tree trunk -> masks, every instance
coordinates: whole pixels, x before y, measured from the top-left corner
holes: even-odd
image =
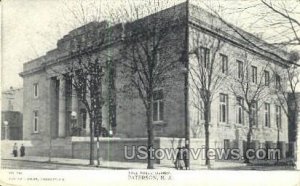
[[[52,137],[50,134],[49,143],[49,147],[48,158],[48,162],[51,162],[52,150]]]
[[[204,116],[205,122],[204,127],[205,125],[205,164],[209,169],[210,167],[210,160],[208,156],[209,144],[209,119],[210,107],[210,103],[206,103],[204,107],[205,107],[204,112]]]
[[[298,117],[299,113],[298,113],[299,111],[298,104],[296,104],[296,108],[294,113],[294,117],[293,121],[291,125],[295,127],[293,131],[292,132],[291,137],[292,135],[291,140],[293,147],[292,156],[291,156],[295,162],[296,160],[297,162],[297,146],[296,149],[294,144],[296,143],[297,139],[298,129],[299,131],[298,126],[298,121],[299,123],[298,119],[299,121]]]
[[[277,127],[277,149],[280,149],[280,140],[279,142],[280,138],[280,130],[278,125]],[[279,163],[279,158],[280,154],[276,156],[276,162]]]
[[[251,136],[252,132],[253,120],[254,119],[251,113],[249,113],[249,129],[247,133],[247,141],[246,146],[247,144],[246,149],[246,153],[251,147]],[[245,152],[244,161],[245,163],[249,163],[250,162]]]
[[[151,158],[151,150],[149,149],[152,149],[154,144],[154,136],[153,132],[152,117],[152,111],[153,107],[152,105],[152,101],[150,101],[147,109],[146,111],[147,113],[147,124],[148,140],[148,154],[147,161],[148,159],[147,169],[153,169],[154,167],[154,159]]]
[[[89,121],[90,123],[89,128],[90,126],[90,165],[94,165],[94,133],[93,126],[93,122],[91,118],[91,115],[90,117],[90,121]]]
[[[97,166],[100,166],[100,146],[99,135],[97,135]]]
[[[100,166],[100,143],[99,136],[101,136],[102,132],[101,128],[102,130],[102,106],[96,111],[97,115],[97,123],[99,131],[98,130],[97,139],[97,166]]]

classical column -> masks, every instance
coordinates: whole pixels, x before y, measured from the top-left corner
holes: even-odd
[[[65,137],[66,135],[66,99],[65,95],[66,91],[65,86],[65,80],[64,78],[60,78],[59,89],[59,117],[59,128],[58,133],[59,137]]]
[[[78,100],[76,91],[74,85],[73,87],[74,81],[74,79],[72,79],[72,96],[71,100],[72,98],[71,105],[72,105],[71,108],[72,112],[76,112],[76,113],[78,117]],[[77,125],[77,122],[76,123]]]
[[[71,94],[71,118],[72,128],[70,129],[74,130],[75,128],[77,129],[76,131],[72,131],[73,135],[79,135],[79,136],[81,135],[81,131],[79,130],[82,130],[77,127],[79,127],[78,124],[79,123],[78,120],[79,115],[78,110],[78,102],[77,93],[75,87],[73,86],[74,84],[75,83],[73,77],[71,82],[70,80],[71,85],[70,86],[72,87]]]

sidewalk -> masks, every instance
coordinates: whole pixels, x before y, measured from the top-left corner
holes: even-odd
[[[89,160],[85,159],[58,158],[56,157],[51,158],[51,162],[49,162],[49,158],[47,157],[35,156],[26,156],[24,157],[2,157],[3,160],[24,161],[36,162],[45,163],[58,164],[65,165],[78,166],[82,166],[91,167],[91,165],[89,165]],[[117,169],[146,169],[147,165],[147,163],[132,162],[127,162],[107,161],[103,161],[103,159],[100,163],[100,167],[98,168]],[[212,164],[212,169],[240,169],[246,166],[246,164],[238,162],[216,162]],[[166,169],[175,170],[174,166],[166,165],[156,164],[154,165],[155,169]],[[191,170],[207,170],[207,167],[203,165],[191,165]],[[97,162],[95,160],[95,167]]]
[[[52,157],[50,163],[48,157],[34,156],[27,156],[23,157],[2,157],[3,160],[23,161],[37,162],[44,163],[59,164],[63,165],[82,166],[90,167],[92,165],[89,165],[89,160],[85,159],[80,159],[62,158]],[[143,169],[147,167],[146,163],[126,162],[106,161],[101,161],[100,164],[100,168],[119,169]],[[95,167],[97,163],[95,159],[94,164],[95,162]]]

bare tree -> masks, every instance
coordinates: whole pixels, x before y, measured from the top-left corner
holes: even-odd
[[[103,51],[103,46],[109,42],[107,38],[108,31],[104,29],[97,30],[96,28],[107,25],[106,21],[101,23],[91,23],[80,28],[84,35],[77,35],[75,34],[70,42],[70,47],[60,49],[69,51],[69,58],[65,60],[63,58],[64,63],[63,70],[54,66],[49,69],[49,72],[58,74],[64,78],[67,82],[67,88],[70,93],[65,96],[73,96],[70,94],[76,95],[77,99],[83,104],[89,116],[90,144],[90,165],[94,165],[94,137],[97,136],[97,165],[100,166],[100,144],[99,137],[103,135],[102,118],[102,108],[105,102],[110,102],[110,100],[105,101],[102,91],[102,87],[104,82],[104,75],[111,71],[111,62],[107,60],[109,56]],[[71,131],[71,135],[77,134],[81,128],[74,126]],[[108,76],[108,79],[112,76]]]
[[[209,135],[210,121],[211,105],[216,93],[218,93],[221,86],[224,81],[227,77],[228,71],[228,60],[225,55],[223,59],[220,55],[220,51],[223,45],[223,43],[220,39],[215,36],[211,36],[203,33],[195,28],[191,31],[191,35],[192,41],[190,50],[189,54],[191,58],[189,68],[190,80],[191,78],[190,88],[193,98],[191,99],[193,107],[200,112],[204,116],[205,140],[205,154],[208,155],[209,145]],[[207,155],[205,163],[210,168],[210,160]]]
[[[85,52],[83,51],[77,54],[76,60],[72,64],[65,75],[65,77],[71,80],[75,91],[78,98],[84,105],[89,115],[90,141],[90,164],[93,165],[94,157],[93,159],[94,149],[94,134],[97,138],[97,165],[100,166],[100,156],[99,137],[102,131],[102,109],[104,102],[102,95],[102,91],[103,77],[104,75],[103,70],[104,66],[102,61],[98,58],[94,58],[89,54],[84,54]]]
[[[262,21],[264,26],[269,28],[273,30],[275,34],[271,35],[266,39],[270,40],[273,45],[280,47],[284,49],[299,49],[300,43],[300,34],[299,32],[300,28],[300,24],[298,16],[300,12],[299,6],[299,2],[295,1],[278,1],[260,0],[261,6],[266,9],[266,13],[262,13],[257,15]],[[287,81],[288,87],[283,87],[281,83],[278,88],[274,90],[274,91],[277,96],[277,101],[283,110],[288,119],[290,131],[289,138],[289,142],[296,141],[297,131],[297,119],[299,110],[299,106],[297,98],[297,92],[299,88],[300,76],[298,60],[299,60],[299,53],[295,51],[291,51],[289,59],[288,67],[282,69],[274,68],[272,69],[275,74],[279,74],[284,77],[284,81]],[[280,127],[282,126],[277,126],[277,148],[279,148],[280,132]]]
[[[277,79],[277,81],[279,80],[277,88],[273,90],[273,91],[276,96],[276,101],[279,106],[280,104],[280,109],[283,108],[282,109],[284,113],[287,117],[289,124],[290,127],[295,127],[294,131],[290,131],[294,134],[290,134],[289,138],[295,138],[297,134],[297,121],[299,110],[299,105],[297,97],[297,90],[299,89],[300,77],[300,73],[299,66],[297,63],[299,59],[299,54],[296,52],[292,52],[290,59],[291,63],[288,65],[290,66],[283,69],[281,68],[272,68],[273,73],[277,75],[278,77],[282,77],[283,81],[288,81],[287,82],[287,87],[283,86],[284,84],[280,83],[281,79]],[[277,148],[279,148],[280,132],[281,128],[280,124],[281,123],[276,120],[277,130]],[[296,139],[290,140],[292,139],[288,140],[293,141]],[[279,111],[277,112],[281,112],[281,110],[277,110]]]
[[[65,10],[71,15],[62,26],[68,28],[73,28],[93,22],[98,22],[108,18],[111,23],[128,22],[127,25],[136,20],[142,18],[142,21],[135,22],[129,30],[129,32],[125,31],[123,37],[124,44],[126,49],[122,55],[129,63],[124,63],[125,68],[131,69],[132,75],[135,74],[132,78],[131,85],[139,90],[140,96],[147,110],[147,119],[149,139],[148,141],[149,147],[153,148],[152,104],[153,100],[153,90],[164,85],[170,77],[170,72],[174,69],[175,61],[171,64],[165,63],[167,57],[159,54],[163,47],[167,42],[172,43],[172,37],[167,38],[168,34],[174,27],[172,18],[177,19],[176,11],[165,17],[155,14],[172,4],[168,1],[148,1],[144,3],[127,1],[126,7],[121,6],[110,9],[108,7],[111,1],[99,1],[91,0],[87,1],[77,0],[72,3],[62,0]],[[75,61],[67,66],[64,76],[73,78],[72,83],[78,95],[85,95],[77,98],[87,107],[90,118],[90,164],[93,164],[93,145],[94,141],[93,134],[94,125],[101,128],[102,118],[101,113],[93,110],[95,105],[101,110],[103,104],[103,98],[98,89],[101,89],[101,84],[103,74],[93,74],[93,69],[88,73],[89,69],[98,65],[103,71],[103,63],[106,63],[106,70],[109,77],[114,73],[115,69],[113,61],[104,61],[99,57],[95,57],[94,52],[102,46],[103,39],[108,36],[101,35],[99,40],[81,42],[83,38],[75,38],[77,51],[72,57]],[[108,90],[111,97],[107,100],[109,107],[109,121],[113,123],[115,120],[115,97],[116,91],[112,82],[108,80],[109,86]],[[148,168],[153,168],[153,163],[149,161]],[[83,93],[83,85],[87,87],[87,92]],[[145,73],[142,76],[138,77],[141,73]],[[84,33],[87,31],[84,25]],[[105,55],[101,51],[99,55]],[[106,56],[107,59],[113,56]],[[125,26],[127,23],[121,23]],[[145,86],[141,84],[146,82]],[[92,100],[96,100],[95,104]],[[150,14],[156,15],[148,16]]]
[[[69,57],[73,61],[65,61],[65,70],[61,71],[51,67],[51,71],[62,76],[71,83],[73,93],[84,106],[89,116],[90,144],[90,165],[94,165],[94,137],[97,136],[97,165],[100,166],[100,144],[99,137],[105,135],[106,137],[108,132],[102,125],[102,108],[106,103],[108,106],[108,120],[110,126],[114,131],[116,122],[115,110],[116,108],[114,80],[114,63],[111,59],[111,56],[104,52],[103,46],[110,42],[107,35],[109,31],[105,30],[109,25],[108,21],[102,21],[108,14],[105,9],[108,5],[108,1],[99,1],[91,0],[87,1],[77,0],[70,2],[62,0],[60,1],[64,5],[62,10],[71,15],[64,17],[65,22],[57,26],[59,33],[61,28],[76,28],[74,32],[79,28],[83,34],[77,34],[73,35],[69,48],[63,48],[63,52],[71,52]],[[103,96],[102,89],[103,83],[107,83],[108,87],[108,95]],[[51,140],[50,144],[49,157],[51,154]],[[80,128],[72,128],[75,130],[80,130]],[[100,27],[100,32],[96,30]]]
[[[150,154],[154,144],[153,119],[153,98],[155,97],[154,92],[157,89],[168,86],[169,81],[176,76],[174,72],[180,67],[181,63],[179,62],[179,58],[182,52],[182,48],[175,46],[182,46],[183,39],[173,36],[171,31],[173,31],[179,28],[176,24],[179,20],[178,11],[171,9],[157,13],[160,9],[159,4],[155,4],[155,13],[151,15],[126,25],[126,32],[124,38],[124,45],[125,49],[122,55],[124,58],[122,65],[124,68],[124,75],[130,80],[129,84],[132,89],[138,92],[138,97],[142,100],[145,110],[148,139],[148,163],[147,168],[152,170],[154,162]],[[136,14],[138,14],[138,8],[132,7]],[[171,56],[170,51],[174,52]],[[173,59],[175,55],[177,58]]]
[[[257,16],[260,16],[261,18],[268,27],[274,30],[278,30],[274,36],[272,36],[273,40],[278,40],[280,41],[274,42],[273,43],[273,44],[283,46],[299,46],[300,44],[300,35],[299,37],[300,22],[297,16],[300,12],[299,6],[299,2],[293,1],[280,1],[260,0],[260,1],[263,6],[263,7],[267,9],[266,13],[262,13]]]
[[[255,14],[252,15],[255,21],[250,26],[259,29],[269,28],[267,32],[273,31],[264,38],[270,43],[259,41],[252,36],[246,33],[225,21],[223,17],[215,10],[211,6],[209,8],[218,19],[245,42],[250,48],[257,49],[267,54],[270,54],[285,62],[285,65],[280,66],[270,66],[271,71],[276,75],[280,75],[277,77],[282,77],[282,83],[275,89],[271,93],[277,95],[272,99],[275,103],[281,106],[276,112],[281,112],[281,108],[283,109],[285,115],[287,116],[289,124],[289,130],[294,130],[292,135],[289,136],[289,142],[292,138],[296,138],[297,128],[296,120],[299,110],[299,105],[297,101],[297,91],[299,88],[299,63],[298,65],[299,56],[298,52],[292,50],[300,46],[299,33],[300,25],[297,17],[299,14],[299,2],[293,1],[277,1],[261,0],[251,6],[244,7],[240,7],[240,11],[245,12],[251,12],[251,9],[256,9]],[[277,147],[279,148],[280,133],[281,127],[276,120],[277,130]],[[285,52],[287,49],[292,51],[289,53]],[[274,76],[272,81],[276,81],[276,77]],[[274,52],[268,50],[267,48],[271,48]],[[261,10],[259,14],[257,14],[257,10]],[[294,126],[296,129],[290,129]],[[288,86],[284,86],[287,82]]]
[[[248,129],[247,134],[247,143],[246,148],[249,149],[251,148],[251,144],[253,132],[253,128],[258,126],[258,122],[257,120],[258,116],[258,109],[262,106],[268,107],[268,105],[264,105],[264,101],[270,94],[268,88],[268,84],[270,83],[270,79],[266,80],[265,77],[264,72],[269,68],[269,64],[267,61],[262,67],[259,71],[254,62],[255,60],[246,53],[243,56],[237,63],[236,72],[229,76],[229,81],[230,83],[228,87],[231,92],[236,96],[237,100],[237,105],[239,105],[247,115],[249,119],[245,123],[247,122]],[[246,157],[244,157],[246,163],[249,163],[249,159]],[[268,123],[270,123],[270,118],[266,118]],[[267,108],[265,109],[271,109]]]
[[[264,0],[244,2],[236,2],[233,6],[228,4],[227,2],[217,1],[219,0],[213,1],[208,0],[201,3],[201,4],[218,17],[222,19],[222,21],[227,20],[230,22],[229,17],[231,16],[240,17],[245,20],[241,23],[239,18],[237,23],[239,26],[243,26],[247,30],[251,29],[251,33],[252,31],[256,37],[262,38],[267,41],[274,46],[281,47],[286,50],[286,49],[290,49],[300,45],[299,34],[300,25],[299,19],[300,7],[299,1],[295,0],[286,1],[284,0],[279,0],[275,1],[269,0]],[[248,34],[247,40],[251,40]],[[242,35],[247,36],[245,33]]]

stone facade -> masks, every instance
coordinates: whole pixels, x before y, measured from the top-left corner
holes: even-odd
[[[244,62],[250,61],[248,65],[256,67],[257,71],[258,80],[265,81],[264,76],[264,71],[270,72],[270,82],[268,86],[264,91],[268,92],[268,96],[260,98],[257,102],[258,107],[257,118],[257,126],[254,127],[252,137],[252,144],[254,148],[276,148],[276,144],[278,139],[282,150],[282,157],[286,156],[288,137],[288,121],[282,107],[280,110],[280,117],[281,128],[278,129],[276,123],[276,107],[280,105],[274,92],[275,86],[275,80],[271,79],[276,75],[273,69],[277,69],[277,72],[285,72],[282,69],[288,68],[288,54],[270,45],[248,33],[232,25],[231,27],[221,21],[198,7],[191,5],[190,10],[190,24],[189,28],[190,36],[190,51],[195,47],[194,43],[195,35],[201,33],[198,39],[200,43],[196,47],[205,47],[210,48],[213,42],[219,39],[221,43],[220,49],[215,53],[216,57],[216,63],[221,63],[221,55],[227,56],[228,62],[228,69],[227,73],[231,73],[231,76],[237,76],[237,59]],[[210,128],[210,140],[212,140],[213,148],[239,148],[242,152],[245,147],[247,133],[249,128],[248,123],[248,114],[243,110],[243,121],[241,125],[237,121],[237,111],[238,107],[237,100],[237,95],[234,95],[230,87],[233,86],[230,78],[222,82],[222,86],[214,92],[214,97],[212,101]],[[204,138],[204,122],[197,110],[193,105],[198,98],[190,92],[190,109],[191,132],[195,137]],[[220,94],[227,95],[226,112],[226,122],[220,122]],[[265,126],[265,112],[264,103],[269,104],[269,126]],[[261,48],[261,50],[244,41],[238,33],[242,34],[252,42]],[[282,87],[286,88],[285,74],[280,74]],[[190,57],[190,64],[192,64],[195,58]],[[219,64],[216,68],[222,68]],[[190,76],[190,83],[192,81]]]
[[[57,48],[49,52],[44,56],[24,64],[24,70],[21,74],[24,81],[24,102],[26,106],[24,110],[24,140],[46,140],[52,138],[62,138],[70,136],[70,128],[73,124],[70,119],[72,111],[77,113],[76,124],[82,128],[81,136],[88,136],[89,130],[87,126],[88,116],[84,116],[84,107],[76,98],[74,94],[66,95],[66,88],[70,87],[67,81],[61,77],[67,64],[73,61],[72,55],[76,55],[76,42],[83,40],[88,47],[99,40],[97,36],[100,32],[109,33],[105,47],[95,51],[93,55],[97,56],[106,63],[101,54],[112,54],[109,60],[114,61],[116,94],[116,118],[115,137],[147,137],[145,109],[136,92],[132,92],[132,96],[128,96],[128,92],[122,91],[128,80],[119,64],[123,59],[121,53],[125,51],[123,40],[123,36],[130,33],[131,28],[141,23],[146,24],[147,17],[131,23],[123,23],[111,26],[105,21],[100,23],[94,22],[74,30],[57,42]],[[162,87],[164,94],[163,121],[154,122],[155,136],[160,137],[180,138],[184,137],[185,123],[185,108],[184,79],[185,75],[182,71],[183,65],[180,61],[183,52],[187,50],[185,46],[186,27],[188,26],[190,46],[193,33],[197,32],[210,38],[220,38],[225,44],[220,51],[229,57],[228,68],[235,68],[235,61],[246,53],[254,60],[259,72],[262,70],[262,64],[268,63],[279,68],[287,68],[287,54],[267,44],[259,39],[244,31],[240,31],[250,37],[255,42],[261,45],[263,49],[259,50],[248,45],[234,32],[227,28],[214,17],[198,7],[189,4],[190,14],[186,23],[186,4],[184,3],[155,14],[174,21],[174,28],[166,37],[171,41],[162,46],[161,56],[178,62],[178,69],[171,72],[174,77],[171,82],[167,82],[168,87]],[[236,124],[236,97],[226,90],[226,84],[218,93],[212,104],[211,127],[211,138],[213,147],[224,147],[225,141],[229,140],[229,146],[243,148],[243,142],[246,138],[247,126]],[[269,142],[276,143],[277,137],[277,130],[275,124],[275,103],[270,95],[269,101],[271,106],[271,127],[263,127],[263,112],[259,112],[258,126],[254,130],[253,141],[261,147]],[[191,132],[193,138],[204,138],[203,122],[196,126],[194,124],[197,116],[192,104],[189,105],[190,114]],[[219,97],[220,93],[228,94],[228,119],[226,123],[219,123]],[[287,120],[282,111],[281,119],[282,125],[280,132],[280,142],[287,142]],[[108,130],[112,130],[107,105],[103,109],[103,126]],[[104,95],[108,95],[108,87],[104,82],[103,91]],[[194,60],[190,57],[190,63]],[[213,19],[214,25],[210,24]]]
[[[131,28],[139,25],[140,23],[136,22],[125,24],[120,24],[109,27],[106,21],[99,23],[91,23],[85,26],[72,31],[62,39],[58,41],[58,48],[37,59],[24,64],[24,70],[21,74],[24,80],[24,101],[27,105],[24,114],[24,122],[26,125],[24,128],[24,139],[40,140],[49,138],[50,134],[52,138],[70,136],[70,128],[71,124],[70,117],[72,111],[76,112],[78,116],[77,121],[79,126],[83,126],[83,122],[88,123],[88,115],[84,117],[86,121],[83,121],[83,117],[80,114],[80,110],[84,109],[83,105],[77,101],[75,96],[66,96],[66,89],[70,83],[63,79],[58,72],[63,73],[66,64],[72,61],[71,55],[76,51],[74,42],[79,39],[86,38],[87,45],[89,45],[88,32],[92,30],[96,33],[103,31],[110,33],[110,41],[107,41],[107,46],[100,52],[113,54],[110,60],[116,61],[115,68],[116,77],[115,84],[117,91],[116,120],[117,124],[115,136],[130,137],[146,137],[145,113],[143,104],[138,98],[137,92],[133,92],[129,97],[127,92],[122,91],[128,80],[122,69],[118,64],[121,60],[121,51],[124,50],[122,40],[122,35],[130,33]],[[164,101],[167,106],[164,110],[164,121],[155,124],[156,135],[170,137],[183,137],[184,125],[184,111],[182,106],[184,101],[183,90],[183,75],[179,71],[171,72],[179,75],[168,84],[177,85],[164,90],[165,94],[169,96]],[[163,53],[161,57],[179,61],[182,44],[184,37],[184,28],[181,22],[177,22],[176,29],[167,36],[171,42],[166,43],[167,46],[161,46],[168,48],[167,52]],[[103,125],[107,130],[111,129],[108,120],[107,105],[104,105],[103,112]],[[104,77],[102,93],[106,96],[108,89],[105,83],[107,77]],[[37,112],[38,118],[38,128],[34,132],[34,116]],[[181,12],[184,7],[180,6],[175,9],[166,10],[165,13],[170,11]],[[89,132],[89,128],[87,127],[81,131],[83,136],[88,136]],[[36,94],[33,90],[37,86],[38,90]],[[184,16],[179,14],[178,17]]]

